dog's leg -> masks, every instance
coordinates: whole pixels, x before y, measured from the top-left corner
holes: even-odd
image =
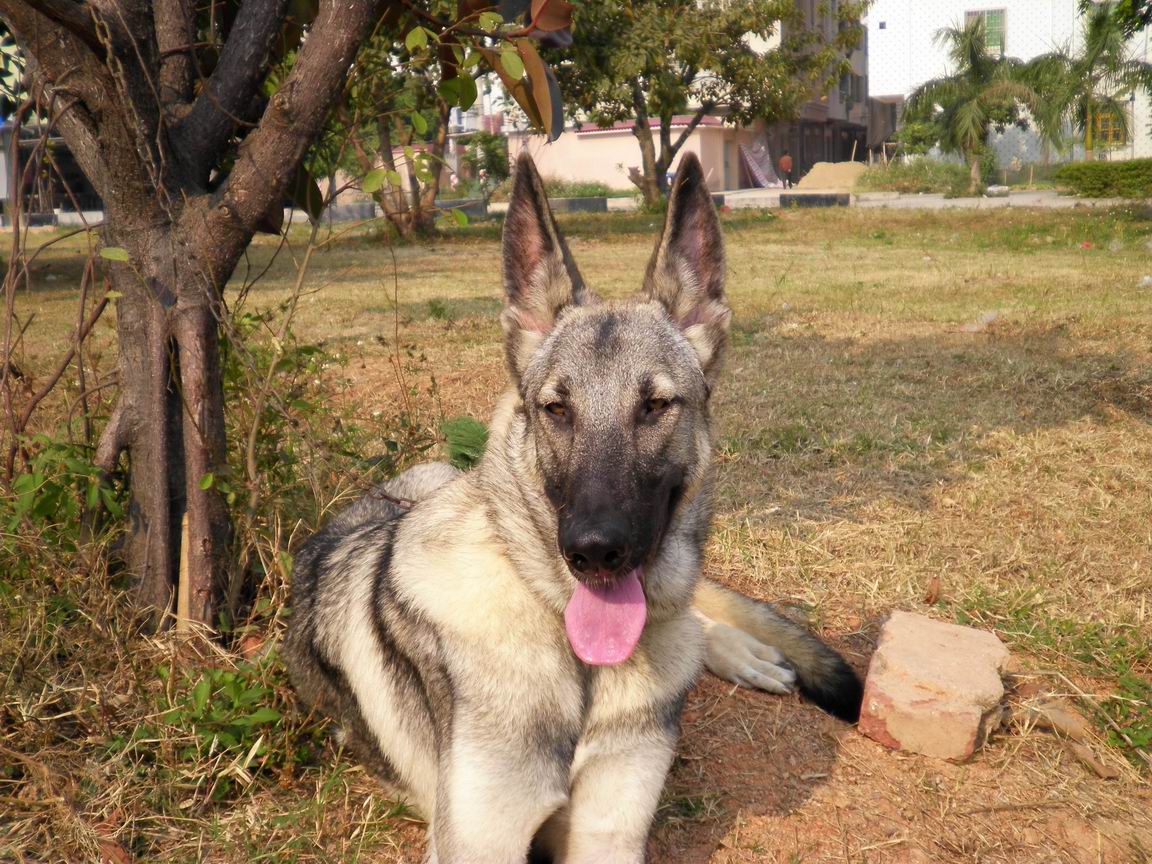
[[[761,641],[743,630],[718,622],[696,609],[696,613],[705,635],[707,669],[719,678],[741,686],[777,694],[791,693],[795,688],[796,676],[778,649]]]
[[[493,729],[470,730],[456,727],[451,751],[443,761],[435,814],[431,822],[429,836],[429,861],[443,864],[525,864],[534,835],[549,816],[563,806],[567,796],[563,786],[564,776],[551,765],[540,762],[524,751],[530,733],[518,734],[511,730],[500,730],[501,741],[493,741]]]
[[[797,689],[823,709],[853,723],[859,718],[863,687],[857,675],[841,656],[802,626],[785,618],[770,604],[755,600],[703,578],[698,585],[693,610],[706,631],[706,665],[713,674],[739,685],[779,693]]]
[[[610,737],[580,745],[589,752],[575,779],[570,801],[566,844],[556,857],[557,864],[640,864],[644,861],[647,836],[673,756],[675,741],[673,734],[659,730],[644,730],[627,749],[620,749]]]

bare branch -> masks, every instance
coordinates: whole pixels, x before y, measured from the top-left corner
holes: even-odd
[[[191,221],[193,231],[206,229],[212,235],[207,245],[228,248],[238,256],[263,217],[274,207],[278,207],[308,147],[325,124],[328,115],[341,96],[345,79],[358,49],[375,24],[388,0],[347,4],[325,0],[290,73],[267,106],[257,128],[248,135],[240,149],[231,174],[217,196],[214,207],[190,207],[185,219]],[[220,254],[216,260],[231,263],[233,257]]]
[[[269,51],[282,23],[288,0],[245,0],[226,40],[219,62],[187,116],[180,124],[179,138],[198,177],[205,179],[236,128],[236,116],[243,115],[251,104],[263,79]],[[167,3],[179,3],[183,0],[166,0]],[[185,33],[184,42],[190,41]]]
[[[71,346],[61,359],[53,372],[31,398],[12,429],[13,439],[10,443],[6,461],[6,474],[11,478],[14,468],[15,458],[19,448],[19,436],[23,434],[37,406],[55,387],[66,371],[76,354],[78,346],[82,344],[108,305],[108,297],[104,296],[92,309],[87,319],[79,327]]]
[[[676,141],[672,143],[670,151],[667,156],[666,165],[670,164],[675,155],[691,135],[706,115],[715,107],[713,103],[709,102],[704,102],[696,112],[688,124],[678,137]]]

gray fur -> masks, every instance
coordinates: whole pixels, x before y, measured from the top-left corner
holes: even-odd
[[[534,859],[579,864],[642,862],[646,837],[675,748],[682,704],[703,663],[707,630],[709,663],[742,683],[779,691],[796,677],[777,651],[755,640],[778,631],[749,626],[749,608],[771,618],[771,608],[716,602],[693,612],[710,511],[708,402],[728,327],[719,229],[698,162],[688,155],[675,181],[667,221],[638,302],[603,304],[585,287],[559,235],[531,160],[519,161],[505,233],[505,328],[510,384],[495,413],[485,454],[477,470],[464,475],[445,465],[418,466],[390,481],[331,520],[297,555],[285,656],[300,700],[335,719],[353,752],[430,820],[428,861],[440,864],[523,864],[532,846]],[[629,568],[640,567],[649,616],[632,658],[617,666],[588,667],[576,658],[565,636],[563,613],[580,577],[561,554],[565,534],[607,517],[619,531]],[[809,642],[791,640],[783,652],[807,668]],[[732,641],[737,627],[750,642]]]

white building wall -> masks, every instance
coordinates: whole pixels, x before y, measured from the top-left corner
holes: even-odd
[[[1080,43],[1082,26],[1077,0],[874,0],[866,16],[871,96],[906,96],[929,80],[949,74],[948,50],[934,39],[941,28],[963,26],[967,11],[1003,9],[1005,14],[1005,55],[1025,61],[1056,50],[1075,51]],[[1011,128],[1002,133],[993,132],[990,141],[1002,166],[1008,168],[1044,160],[1043,147],[1034,133]],[[1129,143],[1106,154],[1111,159],[1152,157],[1152,105],[1147,94],[1139,93],[1132,103]],[[1152,61],[1148,32],[1139,34],[1130,42],[1135,58]]]
[[[1077,0],[875,0],[865,17],[868,34],[870,89],[872,96],[907,95],[926,81],[948,74],[947,50],[935,41],[935,34],[944,27],[964,26],[966,12],[993,9],[1005,10],[1005,54],[1026,61],[1044,53],[1074,45],[1080,31]]]

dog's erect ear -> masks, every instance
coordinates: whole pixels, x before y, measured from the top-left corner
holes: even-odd
[[[690,152],[684,155],[672,184],[663,233],[649,263],[644,288],[649,297],[660,302],[684,333],[695,350],[707,377],[712,380],[718,371],[726,342],[731,313],[724,294],[725,268],[722,237],[718,218],[697,156]]]
[[[512,374],[518,376],[555,323],[562,309],[571,304],[585,304],[597,301],[595,296],[587,290],[555,223],[542,181],[531,158],[523,152],[516,162],[512,191],[503,231],[503,274],[506,307],[502,317],[508,361]]]

